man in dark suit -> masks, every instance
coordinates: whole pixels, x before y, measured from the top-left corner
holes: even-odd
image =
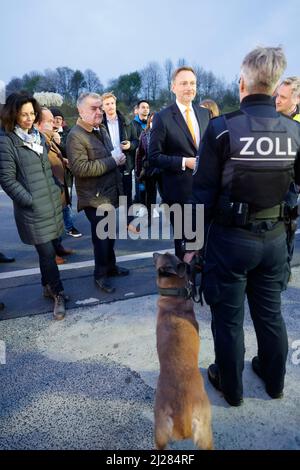
[[[172,78],[171,89],[176,97],[176,102],[154,115],[149,148],[149,158],[151,166],[162,169],[162,200],[169,205],[179,203],[183,209],[184,204],[190,202],[192,191],[192,176],[196,161],[197,151],[209,122],[209,114],[208,110],[192,104],[196,94],[196,76],[194,70],[190,67],[183,66],[174,71]],[[174,237],[176,256],[182,259],[184,254],[182,247],[182,239]],[[174,229],[174,217],[171,211],[171,222]]]

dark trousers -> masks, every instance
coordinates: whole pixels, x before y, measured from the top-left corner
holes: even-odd
[[[293,257],[295,242],[295,233],[297,229],[297,219],[291,222],[291,225],[288,230],[287,243],[289,262],[291,263]],[[285,201],[289,209],[293,209],[297,204],[298,196],[299,192],[295,184],[291,183],[289,190],[285,199]]]
[[[213,320],[212,325],[216,357],[220,372],[221,383],[224,394],[233,398],[240,398],[243,394],[242,374],[244,366],[244,355],[245,351],[243,326],[244,316],[244,302],[247,295],[250,312],[256,333],[259,358],[268,389],[275,393],[282,391],[284,385],[285,367],[288,350],[287,334],[285,324],[281,314],[281,292],[286,288],[289,272],[287,257],[286,234],[284,225],[281,221],[274,225],[272,229],[264,231],[264,221],[258,234],[242,228],[223,227],[214,223],[210,228],[206,243],[206,260],[203,276],[203,289],[205,300],[210,306]]]
[[[108,274],[109,271],[115,267],[116,261],[114,250],[115,239],[108,239],[110,238],[101,239],[98,237],[96,232],[97,224],[106,216],[96,216],[96,208],[89,207],[84,209],[86,215],[90,223],[91,227],[91,232],[94,251],[94,257],[95,263],[94,276],[96,280],[103,276]]]
[[[151,206],[156,204],[157,193],[157,189],[159,177],[161,175],[157,175],[155,174],[152,176],[147,176],[145,179],[145,191],[146,195],[145,200],[148,213],[149,222],[152,214]]]
[[[181,238],[175,238],[176,234],[174,233],[174,238],[175,254],[179,259],[183,260],[184,255],[185,253],[185,249],[183,245],[184,233],[184,213],[183,208],[184,210],[183,204],[180,204],[182,209],[182,217],[180,222],[181,226],[182,236]],[[171,210],[170,215],[170,221],[174,232],[174,228],[175,219],[174,214]],[[175,203],[169,203],[170,206],[174,204]]]
[[[132,172],[128,173],[130,174],[122,174],[122,178],[124,194],[127,198],[127,208],[129,208],[132,204],[133,203],[132,198]],[[128,224],[135,218],[132,216],[127,215],[127,224]]]
[[[62,283],[60,279],[59,271],[55,261],[55,257],[56,255],[54,246],[59,241],[56,239],[46,243],[35,245],[37,251],[39,256],[39,260],[41,275],[41,282],[43,286],[49,284],[52,291],[56,294],[63,291],[63,287]]]

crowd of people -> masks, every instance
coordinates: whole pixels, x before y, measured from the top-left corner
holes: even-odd
[[[212,332],[214,340],[216,360],[208,369],[209,379],[231,406],[239,406],[243,400],[242,372],[244,365],[244,340],[243,333],[244,301],[247,296],[258,342],[258,354],[253,360],[253,370],[264,380],[267,391],[272,398],[280,398],[283,393],[287,345],[287,336],[281,312],[281,293],[286,287],[289,276],[296,222],[289,215],[297,204],[300,181],[300,77],[290,77],[280,81],[286,66],[285,56],[281,48],[258,47],[246,56],[241,67],[239,87],[241,105],[239,110],[223,115],[214,101],[208,99],[195,104],[197,81],[195,72],[191,67],[183,66],[174,71],[171,86],[176,102],[158,112],[151,112],[148,100],[141,100],[135,107],[135,117],[130,121],[117,109],[117,99],[113,92],[100,94],[87,92],[80,95],[77,102],[78,118],[76,125],[68,129],[59,108],[42,108],[32,96],[21,92],[9,95],[1,112],[2,134],[0,138],[0,185],[12,200],[17,228],[22,241],[35,247],[38,254],[44,295],[54,299],[54,318],[58,320],[65,318],[65,303],[67,299],[57,266],[73,251],[62,245],[62,232],[74,237],[83,235],[75,228],[72,206],[72,188],[74,179],[78,202],[77,211],[83,211],[90,224],[94,254],[94,279],[97,287],[108,294],[114,291],[110,277],[129,275],[128,269],[117,265],[114,248],[115,238],[109,236],[103,239],[97,235],[97,225],[106,216],[98,212],[98,207],[118,208],[119,196],[125,194],[129,207],[133,200],[146,206],[150,224],[158,193],[167,205],[203,204],[205,212],[205,249],[200,252],[205,260],[203,271],[203,293],[212,313]],[[175,252],[179,259],[190,263],[195,254],[186,252],[184,235],[174,238]],[[138,234],[139,228],[132,223],[133,216],[127,215],[127,229]],[[11,262],[10,258],[0,253],[0,262]],[[182,215],[182,235],[185,220]],[[171,212],[171,225],[175,223]]]

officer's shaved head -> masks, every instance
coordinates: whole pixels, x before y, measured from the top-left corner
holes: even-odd
[[[285,69],[287,64],[283,49],[280,47],[258,47],[247,54],[243,61],[241,69],[241,75],[243,78],[249,94],[258,93],[262,93],[272,95]]]

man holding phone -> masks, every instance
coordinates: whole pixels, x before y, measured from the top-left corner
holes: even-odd
[[[106,128],[108,132],[115,150],[120,149],[126,155],[126,163],[121,169],[123,183],[124,193],[127,198],[127,204],[129,208],[132,204],[132,172],[134,168],[134,161],[133,156],[138,145],[138,137],[134,126],[128,121],[126,119],[116,107],[116,103],[117,99],[113,93],[109,92],[102,95],[102,108],[104,112],[103,120],[103,124]],[[137,230],[135,226],[131,224],[133,217],[128,215],[127,220],[128,231],[137,232]]]

